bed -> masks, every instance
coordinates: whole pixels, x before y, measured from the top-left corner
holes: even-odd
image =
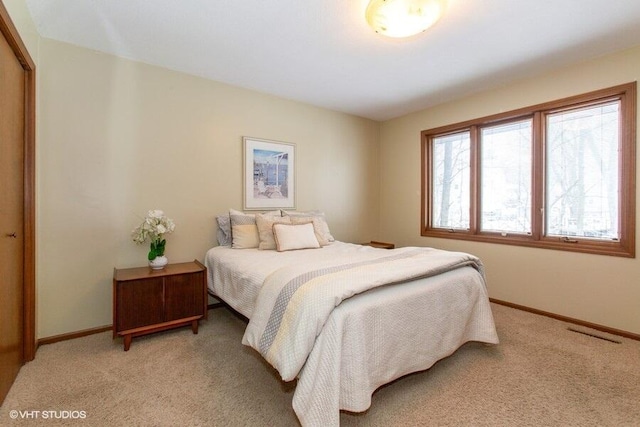
[[[466,342],[475,341],[497,344],[498,340],[487,294],[482,263],[472,255],[429,248],[408,247],[389,250],[336,241],[313,249],[282,251],[253,248],[235,249],[231,246],[217,246],[207,251],[205,258],[210,293],[249,319],[242,343],[254,348],[277,370],[284,381],[297,380],[292,407],[303,426],[339,426],[340,410],[362,412],[370,407],[372,393],[381,386],[410,373],[427,369],[439,360],[450,355]]]

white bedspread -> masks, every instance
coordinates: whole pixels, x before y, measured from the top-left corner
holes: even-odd
[[[377,251],[369,253],[367,259],[356,262],[346,262],[341,258],[322,263],[314,262],[293,265],[279,269],[267,277],[259,293],[256,308],[243,337],[243,344],[253,347],[279,372],[283,380],[288,381],[295,379],[312,349],[316,339],[333,309],[346,299],[380,286],[395,284],[439,274],[454,269],[470,265],[482,272],[481,260],[466,253],[444,251],[431,248],[403,248],[383,253]]]
[[[427,369],[438,360],[451,354],[467,341],[498,343],[483,276],[473,267],[463,267],[439,275],[390,286],[383,286],[345,300],[332,311],[318,335],[299,375],[292,405],[303,426],[338,426],[340,409],[358,412],[364,411],[370,406],[372,393],[380,386],[409,373]],[[311,257],[322,263],[337,255],[350,261],[369,259],[371,251],[377,251],[383,257],[395,252],[338,243],[322,249],[281,253],[270,251],[258,251],[253,255],[245,250],[215,248],[207,254],[206,263],[209,270],[209,287],[216,294],[247,317],[252,317],[261,283],[272,272],[292,263],[304,263]],[[235,284],[228,283],[231,276],[235,276]]]

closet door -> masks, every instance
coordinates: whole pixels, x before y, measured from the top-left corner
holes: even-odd
[[[24,70],[4,36],[0,38],[0,105],[0,285],[0,402],[5,397],[24,361],[23,313],[24,253],[25,240],[24,225],[24,196],[25,84]]]
[[[0,405],[3,402],[23,363],[34,359],[36,346],[35,335],[35,65],[10,18],[3,4],[0,0]]]

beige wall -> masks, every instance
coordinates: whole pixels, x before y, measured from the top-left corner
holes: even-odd
[[[40,120],[38,180],[39,193],[37,289],[39,301],[38,338],[111,324],[111,283],[113,268],[145,265],[148,246],[135,246],[129,235],[149,209],[163,209],[177,224],[174,234],[168,235],[166,256],[173,262],[202,260],[206,250],[214,245],[214,216],[231,208],[242,209],[242,135],[296,143],[297,208],[324,210],[335,238],[346,241],[371,240],[377,229],[378,190],[377,177],[379,123],[306,105],[115,57],[43,38],[40,43]]]
[[[10,15],[11,19],[18,31],[22,40],[26,46],[30,55],[37,65],[39,40],[40,40],[37,30],[32,19],[25,0],[1,0]]]
[[[446,249],[471,252],[481,257],[487,268],[489,293],[494,298],[606,326],[640,334],[640,259],[630,259],[501,245],[420,237],[420,131],[427,129],[477,118],[633,81],[640,79],[640,47],[568,68],[445,104],[383,123],[381,127],[380,146],[380,221],[379,238],[403,245],[432,246]]]
[[[419,131],[632,81],[640,77],[640,48],[634,49],[382,123],[377,123],[105,55],[38,37],[24,0],[3,0],[38,67],[37,206],[37,325],[39,338],[111,324],[111,268],[143,265],[147,248],[133,245],[128,234],[148,208],[163,208],[178,224],[176,232],[168,237],[167,255],[174,261],[201,259],[206,249],[213,244],[213,215],[230,207],[242,207],[242,135],[297,143],[298,208],[326,210],[333,231],[340,240],[358,241],[376,238],[404,245],[432,246],[475,253],[485,260],[492,297],[640,334],[640,264],[638,260],[420,237],[420,158]]]

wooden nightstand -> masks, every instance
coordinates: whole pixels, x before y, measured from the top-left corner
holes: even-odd
[[[207,317],[207,302],[206,268],[195,259],[193,262],[170,264],[161,270],[153,270],[148,267],[121,269],[114,269],[113,282],[113,338],[124,336],[124,350],[128,351],[133,337],[144,335],[168,329],[191,325],[194,334],[198,333],[198,321]]]
[[[371,241],[367,243],[362,244],[368,246],[385,249],[393,249],[395,248],[395,244],[391,243],[376,241]]]

